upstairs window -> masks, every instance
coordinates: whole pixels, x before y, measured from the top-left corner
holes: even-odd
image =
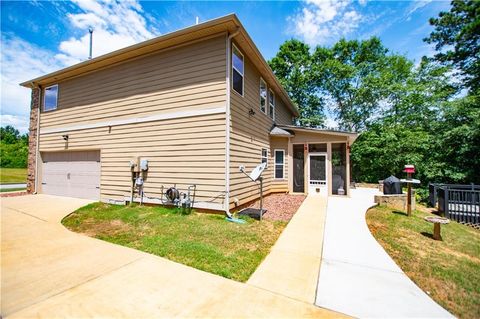
[[[274,121],[275,119],[275,96],[273,91],[271,90],[269,90],[269,115]]]
[[[58,85],[51,85],[53,86],[46,87],[44,90],[44,111],[49,111],[57,109],[58,91]]]
[[[268,150],[266,148],[262,148],[261,153],[261,163],[267,163],[268,166]]]
[[[244,57],[242,53],[237,49],[235,45],[232,45],[232,86],[233,90],[234,90],[242,96],[243,96],[244,86]]]
[[[260,110],[264,113],[266,114],[267,112],[267,105],[266,107],[267,101],[267,87],[265,82],[261,77],[260,80]]]

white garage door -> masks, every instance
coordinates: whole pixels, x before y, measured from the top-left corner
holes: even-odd
[[[69,151],[67,152],[42,152],[42,193],[54,195],[80,198],[98,200],[100,199],[100,151]]]

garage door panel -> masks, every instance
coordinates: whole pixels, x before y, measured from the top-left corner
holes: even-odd
[[[55,195],[99,200],[100,196],[100,181],[101,163],[98,161],[100,157],[99,151],[89,151],[87,152],[66,152],[42,153],[42,192],[48,194]]]

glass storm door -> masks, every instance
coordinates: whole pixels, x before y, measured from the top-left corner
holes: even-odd
[[[327,189],[326,154],[309,154],[309,179],[308,183],[309,187],[309,194],[318,194],[327,195]]]
[[[293,147],[293,192],[304,193],[305,191],[305,179],[304,170],[305,172],[304,165],[304,144],[294,144]]]

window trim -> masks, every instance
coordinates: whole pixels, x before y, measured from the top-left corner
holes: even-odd
[[[244,97],[245,89],[244,87],[245,81],[245,60],[243,52],[232,42],[231,59],[231,71],[232,69],[231,76],[231,89],[237,94],[242,97]],[[233,72],[234,70],[238,72],[242,77],[242,94],[241,94],[234,89],[233,84],[234,83],[233,78]],[[236,69],[233,62],[234,48],[235,48],[242,57],[243,65],[243,69],[244,69],[241,73],[237,68]]]
[[[275,113],[276,103],[275,99],[276,99],[274,91],[271,89],[269,89],[269,97],[268,95],[269,108],[268,113],[270,117],[274,122],[275,120]],[[273,102],[272,104],[271,97],[270,92],[273,96]],[[271,110],[271,106],[273,106],[273,115],[271,111]]]
[[[55,84],[45,87],[43,90],[43,110],[44,112],[48,112],[52,111],[57,110],[58,106],[59,84]],[[54,88],[52,87],[56,87],[56,102],[55,107],[47,110],[46,108],[45,110],[46,100],[46,93],[47,89]]]
[[[265,114],[267,114],[268,96],[268,87],[266,81],[261,77],[260,76],[259,93],[260,103],[259,108],[260,106],[260,111]],[[261,100],[262,101],[261,91],[262,83],[264,84],[266,92],[267,92],[267,96],[265,98],[265,104],[264,108],[266,109],[262,110]]]
[[[285,180],[285,149],[274,149],[274,165],[273,176],[274,180]],[[276,160],[277,156],[277,152],[282,152],[283,154],[283,160],[282,164],[279,164],[278,165]],[[282,165],[282,176],[281,178],[277,178],[276,176],[276,172],[277,164],[278,166]]]
[[[268,166],[268,148],[261,148],[261,163],[263,163],[264,158],[265,160],[266,165],[265,168],[269,167]],[[263,156],[263,151],[265,151],[265,156]]]

